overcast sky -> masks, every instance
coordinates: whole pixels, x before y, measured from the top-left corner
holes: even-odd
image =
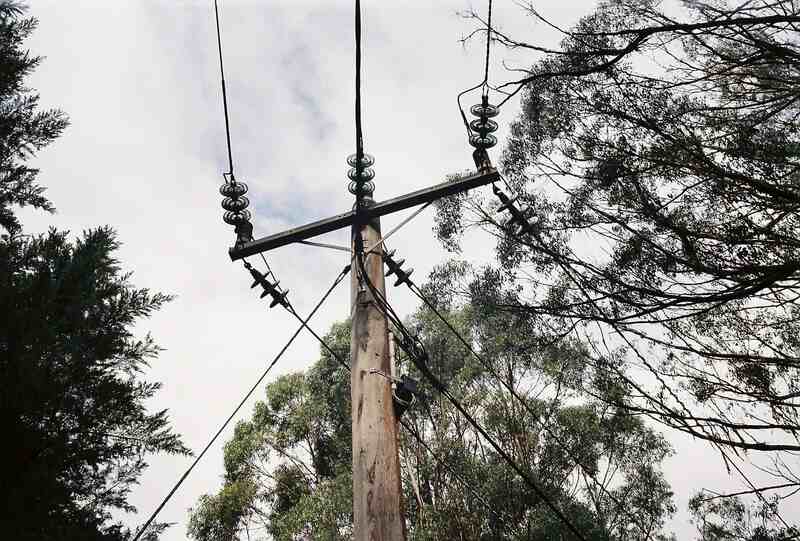
[[[269,311],[250,288],[249,275],[226,255],[234,234],[222,221],[218,188],[227,165],[211,0],[34,0],[31,8],[41,25],[29,43],[32,52],[48,57],[29,83],[41,92],[44,106],[66,110],[73,123],[64,136],[40,155],[41,181],[59,212],[54,216],[21,212],[29,232],[43,231],[50,225],[76,232],[104,224],[113,224],[124,244],[119,255],[137,285],[176,294],[177,299],[140,327],[150,332],[165,349],[146,376],[165,385],[151,407],[169,409],[173,425],[191,448],[198,452],[294,330],[296,321],[280,310]],[[222,1],[223,36],[237,178],[249,184],[256,237],[348,210],[353,200],[346,190],[346,156],[354,151],[352,2],[339,0],[235,1]],[[471,6],[468,0],[377,2],[364,0],[364,149],[376,157],[376,199],[387,198],[443,181],[446,174],[474,168],[455,101],[456,93],[482,79],[482,43],[463,45],[458,40],[473,27],[456,13]],[[307,313],[346,263],[347,254],[305,246],[282,248],[267,256],[300,313]],[[685,511],[687,498],[697,488],[740,488],[705,445],[683,438],[670,437],[678,453],[665,464],[680,512],[670,526],[682,540],[693,531]],[[159,519],[176,523],[163,538],[168,541],[186,539],[187,510],[200,495],[220,488],[223,440],[231,436],[230,427],[163,511]],[[429,210],[396,235],[393,245],[421,277],[447,258],[431,232],[432,214]],[[190,458],[154,458],[131,498],[141,516],[125,518],[132,525],[143,521],[190,463]],[[549,28],[523,15],[512,0],[496,0],[494,18],[499,27],[531,40],[555,46],[558,38]],[[306,367],[317,358],[318,345],[303,333],[270,377]],[[566,27],[592,8],[593,2],[545,0],[536,4],[543,13]],[[348,289],[345,285],[335,293],[311,324],[321,333],[348,315]],[[524,66],[532,57],[497,54],[491,72],[495,82],[507,78],[498,60]],[[406,290],[393,290],[390,299],[404,315],[416,306]],[[466,259],[480,260],[489,239],[464,248]],[[502,126],[517,114],[517,103],[508,103],[499,118]],[[325,241],[346,244],[348,234],[343,232],[325,236]],[[385,231],[406,216],[401,213],[383,221]],[[249,417],[254,399],[241,412],[238,419]]]

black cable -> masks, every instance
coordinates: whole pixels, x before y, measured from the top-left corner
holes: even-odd
[[[621,511],[625,506],[601,483],[597,480],[595,474],[578,459],[574,455],[571,449],[555,432],[551,430],[547,423],[539,421],[537,413],[533,410],[524,398],[519,395],[516,391],[491,365],[485,358],[476,352],[472,345],[468,342],[425,296],[418,286],[409,280],[407,285],[412,292],[433,312],[436,317],[446,325],[451,332],[481,364],[523,407],[532,417],[535,422],[552,437],[556,442],[567,454],[574,463],[581,468]],[[643,533],[647,532],[648,528],[641,524],[629,513],[624,513],[642,529]]]
[[[301,317],[290,303],[286,306],[287,311],[292,314],[321,345],[325,349],[331,354],[333,358],[349,372],[351,367],[328,345],[326,341],[315,332]],[[347,265],[343,270],[335,283],[333,287],[339,284],[350,271],[352,265]]]
[[[488,433],[478,422],[449,391],[446,387],[431,371],[427,364],[427,354],[421,341],[415,336],[411,334],[383,296],[374,286],[364,268],[363,262],[359,261],[360,269],[364,282],[370,290],[377,305],[392,322],[404,337],[400,345],[420,372],[430,381],[431,385],[449,401],[462,415],[469,423],[491,446],[498,454],[523,480],[580,541],[588,541],[585,537],[548,496],[544,491]]]
[[[222,47],[218,5],[216,0],[214,0],[214,5],[218,46],[221,80],[223,103],[225,123],[227,147],[229,166],[229,176],[231,180],[235,180],[232,153],[229,117],[225,78],[224,73]]]
[[[486,42],[485,70],[484,77],[484,85],[488,83],[488,76],[490,53],[491,39],[492,25],[491,27],[492,13],[492,0],[489,0],[488,7],[487,35]],[[483,95],[486,96],[488,92],[488,88],[484,86]]]
[[[476,85],[465,90],[457,94],[457,103],[462,119],[467,131],[468,136],[472,134],[472,131],[463,108],[460,101],[462,96],[479,88],[483,87],[482,95],[485,96],[488,94],[488,74],[491,43],[491,33],[492,29],[491,25],[492,13],[492,0],[489,0],[488,7],[487,33],[486,44],[486,53],[485,58],[484,77],[482,81]]]
[[[355,0],[355,96],[355,119],[356,141],[356,169],[357,173],[356,177],[358,180],[356,186],[356,216],[360,217],[363,195],[363,184],[362,179],[364,150],[363,152],[363,140],[361,110],[361,9],[360,0]],[[360,220],[356,220],[357,224],[360,224]]]
[[[159,513],[168,502],[202,458],[257,388],[304,328],[308,328],[306,325],[347,273],[343,271],[306,318],[294,333],[272,361],[262,373],[255,383],[213,436],[201,452],[184,473],[131,541],[138,541]]]
[[[423,439],[414,425],[410,425],[406,420],[401,418],[398,422],[405,428],[415,441],[421,445],[433,458],[439,465],[445,469],[479,502],[500,522],[513,527],[513,521],[504,520],[497,512],[493,506],[478,492],[474,485],[465,479],[459,474],[442,459],[437,454]]]

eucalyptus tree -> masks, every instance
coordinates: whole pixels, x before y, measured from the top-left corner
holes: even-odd
[[[512,381],[515,399],[430,310],[420,310],[408,324],[424,341],[434,371],[488,431],[590,540],[665,539],[664,524],[673,511],[672,494],[659,469],[660,462],[672,452],[666,441],[633,416],[610,415],[606,405],[551,384],[541,385],[543,365],[523,352],[519,355],[506,351],[498,359],[505,379]],[[201,497],[190,514],[189,535],[201,541],[244,539],[351,539],[351,457],[349,373],[323,349],[320,358],[308,371],[287,375],[266,386],[264,399],[256,404],[252,418],[239,424],[225,448],[223,487],[215,493]],[[403,477],[404,513],[410,539],[526,539],[531,540],[564,539],[564,527],[532,489],[521,480],[454,408],[443,402],[400,353],[397,360],[402,372],[420,382],[416,402],[401,417],[401,468]],[[446,310],[447,320],[492,356],[509,335],[478,332],[481,325],[470,308]],[[335,325],[326,340],[346,363],[349,355],[349,324]],[[492,329],[504,329],[506,322],[495,319]]]
[[[512,223],[493,196],[455,198],[440,205],[437,228],[444,243],[454,250],[464,229],[480,226],[497,237],[495,264],[450,276],[473,305],[507,312],[531,330],[517,345],[528,349],[568,348],[583,362],[582,376],[571,383],[619,410],[647,417],[710,444],[734,471],[733,455],[748,454],[779,478],[775,483],[800,486],[797,463],[800,398],[799,320],[800,268],[800,129],[799,125],[800,13],[794,2],[655,2],[647,0],[604,1],[568,31],[557,27],[564,37],[557,48],[494,30],[493,43],[530,52],[536,59],[498,89],[521,95],[521,110],[511,125],[507,145],[499,162],[507,184],[497,187],[517,199],[515,206],[525,215],[525,224]],[[540,24],[553,24],[530,3],[521,5]]]

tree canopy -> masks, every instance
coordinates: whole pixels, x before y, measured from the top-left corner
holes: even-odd
[[[431,357],[433,370],[516,460],[543,486],[546,494],[566,512],[588,539],[664,539],[663,524],[674,510],[671,491],[660,473],[659,464],[671,451],[665,440],[634,417],[609,415],[606,405],[537,382],[542,367],[523,355],[504,354],[497,362],[526,403],[527,410],[497,386],[497,382],[430,311],[420,310],[412,321]],[[264,400],[257,403],[251,420],[240,422],[231,441],[226,444],[223,486],[217,493],[201,497],[191,514],[188,533],[201,541],[240,539],[350,539],[352,498],[349,374],[323,349],[320,358],[307,372],[286,375],[267,385]],[[539,499],[450,405],[438,399],[432,387],[420,381],[421,397],[402,417],[401,452],[405,514],[410,539],[528,539],[532,540],[563,539],[564,528]],[[491,342],[504,341],[506,334],[481,334],[474,313],[467,308],[446,313],[449,320],[468,336],[474,336],[490,355]],[[336,324],[325,339],[344,360],[349,354],[349,324]],[[423,379],[402,356],[397,359],[409,376]],[[500,321],[494,321],[494,330],[504,328]]]
[[[142,380],[142,371],[159,350],[150,337],[135,337],[132,326],[168,301],[168,296],[133,287],[113,256],[119,244],[110,228],[98,228],[71,242],[65,233],[55,232],[30,239],[6,239],[0,243],[0,371],[5,384],[0,392],[0,425],[5,435],[0,482],[4,489],[1,522],[4,531],[15,532],[15,539],[125,539],[128,531],[111,517],[114,510],[134,511],[126,497],[146,466],[145,457],[153,452],[188,453],[168,423],[166,411],[148,412],[145,405],[161,385]]]
[[[43,194],[45,188],[38,184],[37,179],[39,171],[26,163],[34,154],[57,138],[68,124],[66,115],[58,110],[39,110],[39,94],[25,86],[24,79],[43,61],[41,56],[32,56],[23,46],[23,41],[36,29],[37,21],[34,17],[24,17],[28,7],[24,3],[11,0],[3,0],[0,4],[0,227],[10,232],[18,232],[22,226],[13,211],[13,206],[30,206],[49,211],[54,211],[53,205]]]
[[[42,60],[25,50],[22,43],[36,27],[36,19],[26,16],[27,7],[21,2],[0,0],[0,232],[0,418],[3,442],[0,452],[0,530],[17,540],[82,540],[123,541],[132,533],[119,519],[121,513],[135,511],[127,498],[146,466],[146,456],[156,453],[185,454],[189,452],[170,427],[166,411],[150,412],[145,406],[161,385],[144,380],[144,371],[160,349],[135,326],[169,300],[170,296],[135,287],[115,256],[120,244],[110,226],[88,229],[76,238],[54,229],[42,235],[26,234],[14,212],[19,205],[53,211],[37,180],[38,170],[27,165],[36,152],[58,137],[67,124],[66,116],[58,110],[43,111],[38,108],[39,94],[25,86],[25,79]],[[144,537],[152,541],[166,525],[158,523]]]
[[[521,111],[511,125],[508,143],[499,162],[506,184],[498,187],[515,200],[525,223],[513,222],[495,199],[472,195],[441,203],[437,227],[444,244],[457,251],[460,235],[467,227],[482,227],[497,236],[496,264],[476,269],[442,268],[447,281],[461,280],[461,293],[478,309],[503,311],[531,329],[515,347],[545,350],[568,348],[582,366],[570,383],[619,410],[641,415],[712,444],[732,471],[738,454],[768,452],[768,470],[782,484],[800,486],[796,459],[784,452],[800,450],[798,406],[800,256],[798,91],[800,15],[792,2],[655,2],[647,0],[603,1],[571,30],[562,29],[561,47],[553,48],[495,30],[493,43],[527,51],[539,57],[521,76],[498,87],[521,94]],[[522,7],[541,24],[553,24],[529,3]]]

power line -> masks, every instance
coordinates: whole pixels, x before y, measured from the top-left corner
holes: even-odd
[[[364,181],[362,177],[364,169],[364,158],[362,125],[361,104],[361,62],[362,58],[361,43],[361,5],[360,0],[355,0],[355,101],[356,162],[355,166],[357,182],[356,180],[356,213],[360,215],[364,193]],[[363,250],[363,246],[357,243],[356,249],[359,254]]]
[[[229,116],[227,98],[226,85],[224,73],[222,47],[219,14],[217,0],[214,0],[214,5],[216,24],[219,58],[223,104],[225,123],[228,159],[229,165],[229,174],[230,179],[235,180],[232,153],[230,130]]]
[[[461,97],[468,93],[481,88],[483,96],[487,96],[489,87],[488,82],[488,76],[491,42],[491,36],[492,28],[491,24],[493,7],[493,1],[489,0],[488,7],[486,48],[484,72],[484,77],[482,81],[476,85],[465,90],[457,94],[457,103],[462,119],[467,131],[468,136],[472,134],[466,115],[460,101]]]
[[[544,422],[540,422],[537,415],[524,398],[520,396],[517,392],[491,365],[485,358],[477,353],[473,347],[462,335],[439,311],[424,295],[418,286],[409,280],[407,284],[410,290],[433,312],[435,316],[445,324],[451,332],[481,364],[523,407],[532,417],[539,426],[555,439],[556,443],[565,451],[572,461],[586,473],[592,480],[612,501],[620,510],[624,509],[623,503],[617,498],[601,483],[597,480],[596,475],[579,460],[574,455],[571,448]],[[625,514],[636,523],[646,533],[649,529],[636,521],[631,514],[626,512]]]
[[[447,388],[431,371],[427,364],[428,357],[423,345],[418,338],[410,333],[384,297],[375,287],[372,283],[361,260],[357,258],[361,273],[361,278],[370,290],[377,305],[385,315],[395,326],[400,331],[404,338],[399,344],[422,374],[429,380],[433,387],[449,401],[498,454],[524,481],[571,532],[581,541],[587,541],[585,536],[581,532],[540,487],[492,437],[450,392]]]
[[[249,390],[217,431],[194,461],[178,480],[170,491],[140,529],[132,541],[138,541],[159,513],[168,502],[202,458],[257,388],[288,349],[303,329],[307,327],[308,322],[322,305],[346,274],[343,270],[331,286],[309,314],[298,328]]]
[[[459,474],[436,453],[423,439],[414,425],[410,425],[407,421],[401,418],[399,422],[405,428],[415,441],[421,445],[433,458],[439,465],[445,469],[478,501],[492,514],[501,522],[504,522],[503,518],[498,514],[496,509],[478,492],[474,485],[465,479]],[[508,526],[513,528],[513,519],[508,521]]]
[[[483,84],[487,86],[488,80],[488,75],[490,54],[491,40],[492,24],[491,26],[492,16],[492,0],[489,0],[488,5],[488,16],[487,27],[486,48],[485,63],[484,78]],[[488,92],[488,88],[484,85],[483,94],[485,96]]]

